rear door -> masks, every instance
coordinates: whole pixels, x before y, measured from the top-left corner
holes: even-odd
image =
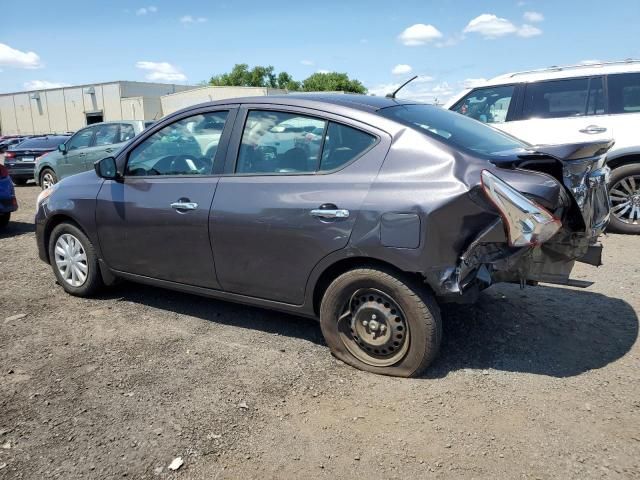
[[[209,215],[218,180],[217,171],[222,170],[225,154],[225,148],[235,113],[234,107],[191,110],[155,126],[131,144],[116,158],[125,178],[118,181],[105,181],[97,197],[96,218],[99,239],[104,258],[108,265],[115,270],[140,276],[209,288],[219,288],[209,236]],[[213,123],[222,131],[211,132],[201,126]],[[209,141],[214,132],[219,141],[214,145]],[[213,166],[219,163],[221,167],[216,171]]]
[[[609,106],[609,115],[608,122],[616,132],[616,142],[613,148],[616,157],[628,153],[637,153],[640,148],[640,73],[608,74],[607,83]]]
[[[523,85],[522,107],[515,115],[515,120],[500,124],[499,128],[532,144],[556,144],[613,139],[613,129],[607,120],[603,76],[533,82]]]
[[[210,228],[218,278],[223,289],[230,292],[294,304],[302,304],[307,280],[313,267],[325,256],[346,246],[363,201],[389,148],[390,139],[387,134],[349,119],[296,107],[255,105],[243,107],[230,145],[225,174],[220,180],[214,200],[210,222]]]

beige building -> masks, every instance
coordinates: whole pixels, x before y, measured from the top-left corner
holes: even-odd
[[[184,91],[163,95],[160,100],[163,114],[167,115],[183,108],[201,103],[239,97],[260,96],[286,94],[287,90],[262,87],[226,87],[204,86],[189,89],[188,91]]]
[[[114,82],[100,83],[4,94],[0,94],[0,133],[4,135],[22,134],[59,133],[78,130],[86,125],[102,121],[121,120],[158,120],[163,114],[160,97],[195,88],[191,86],[144,82],[116,81]]]

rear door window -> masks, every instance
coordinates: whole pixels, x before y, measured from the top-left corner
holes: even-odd
[[[465,96],[452,110],[479,121],[492,124],[497,123],[503,123],[507,120],[507,116],[513,97],[514,99],[515,86],[511,85],[501,86],[482,88],[474,90]]]
[[[120,127],[120,137],[119,141],[121,142],[125,142],[135,137],[135,131],[132,125],[128,124],[121,124]]]
[[[118,143],[119,133],[119,124],[104,124],[96,128],[94,146],[103,146]]]
[[[377,137],[361,130],[343,124],[295,113],[252,110],[247,116],[236,166],[236,173],[245,174],[288,174],[326,172],[340,168],[360,156],[377,142]]]
[[[640,73],[630,73],[626,74],[608,75],[608,89],[610,113],[640,113]]]
[[[585,116],[589,89],[589,78],[580,78],[579,79],[557,80],[532,83],[526,85],[523,109],[523,118],[527,119],[534,118],[560,118]]]

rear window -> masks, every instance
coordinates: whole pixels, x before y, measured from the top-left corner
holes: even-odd
[[[30,139],[25,140],[14,148],[27,149],[35,149],[56,148],[60,144],[66,141],[68,137],[55,136],[57,137],[38,137]]]
[[[411,127],[452,146],[486,156],[490,156],[495,153],[508,150],[519,149],[526,147],[526,143],[470,118],[441,108],[427,105],[402,105],[383,109],[379,111],[381,115]]]
[[[608,78],[608,84],[610,108],[611,113],[640,113],[640,73],[634,73],[632,74],[622,74],[610,75]]]

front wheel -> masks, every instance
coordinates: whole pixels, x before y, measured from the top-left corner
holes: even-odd
[[[640,234],[640,164],[636,163],[622,166],[615,169],[611,173],[609,193],[612,205],[609,230],[617,233],[632,234]]]
[[[53,185],[58,181],[57,177],[54,171],[48,168],[42,170],[40,177],[40,184],[43,190],[45,190],[49,188]]]
[[[79,228],[72,224],[62,223],[54,228],[51,234],[49,244],[49,259],[58,282],[67,293],[77,296],[86,297],[91,296],[103,286],[102,278],[99,269],[97,254],[90,240]]]
[[[322,332],[333,354],[339,359],[350,365],[365,371],[392,376],[411,377],[420,375],[430,364],[438,353],[442,334],[440,311],[433,297],[424,286],[392,271],[376,268],[358,268],[342,274],[329,285],[322,299],[320,310],[320,320]]]
[[[6,227],[8,224],[10,220],[11,214],[9,213],[1,213],[0,216],[0,228]]]

